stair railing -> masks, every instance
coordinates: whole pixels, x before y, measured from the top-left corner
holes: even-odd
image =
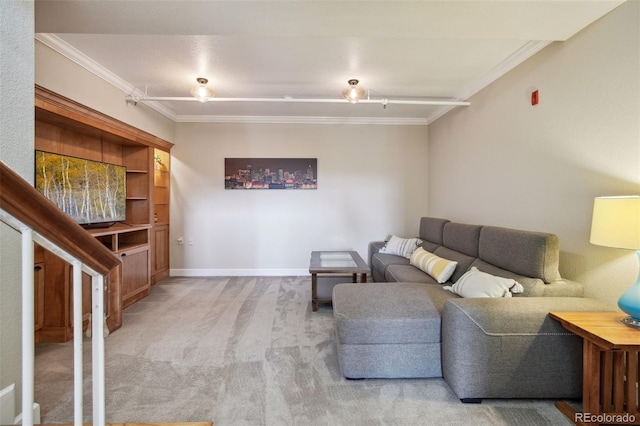
[[[73,271],[74,375],[74,425],[83,426],[83,392],[82,319],[82,271],[91,276],[92,377],[93,425],[105,426],[105,358],[104,329],[104,301],[105,279],[121,265],[120,260],[110,251],[0,160],[0,220],[21,234],[22,246],[22,425],[33,426],[33,406],[35,394],[35,347],[34,324],[34,241],[72,265]]]

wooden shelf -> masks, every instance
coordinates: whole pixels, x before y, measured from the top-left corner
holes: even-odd
[[[35,149],[126,166],[126,223],[119,223],[107,228],[88,229],[87,232],[121,259],[122,265],[116,277],[111,277],[109,286],[110,315],[107,321],[111,331],[121,326],[121,309],[148,295],[151,284],[169,275],[169,210],[170,150],[173,144],[40,87],[35,87]],[[45,277],[44,296],[44,325],[40,324],[44,341],[65,341],[71,338],[69,312],[70,295],[69,288],[68,263],[53,261],[51,256],[47,256],[40,266],[43,272],[36,275]],[[90,291],[86,294],[90,313]],[[42,315],[38,314],[38,321],[42,322]]]
[[[153,220],[154,226],[152,234],[152,240],[154,248],[154,255],[152,259],[152,283],[155,283],[165,278],[169,275],[169,238],[170,231],[169,227],[170,219],[170,164],[171,158],[169,152],[163,151],[158,149],[154,149],[153,196]]]
[[[123,278],[121,292],[122,307],[125,308],[148,294],[150,289],[150,236],[151,224],[143,224],[139,225],[133,224],[119,223],[107,228],[91,229],[87,231],[122,259],[122,274]]]

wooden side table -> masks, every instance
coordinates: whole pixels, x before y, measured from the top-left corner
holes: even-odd
[[[322,299],[318,297],[317,291],[318,279],[318,274],[347,274],[352,275],[352,282],[356,284],[358,275],[360,275],[360,283],[366,283],[367,279],[367,275],[370,271],[369,267],[356,251],[312,251],[311,255],[309,272],[311,273],[312,283],[312,312],[317,311],[318,303],[331,303],[331,298]]]
[[[550,312],[550,317],[559,321],[564,328],[583,338],[583,391],[582,412],[577,412],[570,405],[563,401],[556,402],[556,407],[577,425],[612,424],[640,424],[640,414],[638,398],[640,335],[640,331],[619,322],[626,314],[615,312]]]

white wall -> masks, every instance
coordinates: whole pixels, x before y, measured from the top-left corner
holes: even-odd
[[[35,83],[41,86],[126,123],[173,143],[175,125],[173,121],[140,103],[136,106],[126,103],[125,98],[126,94],[109,83],[40,42],[35,40]]]
[[[561,275],[585,283],[587,295],[615,304],[620,294],[634,282],[638,272],[638,263],[633,252],[590,245],[589,238],[593,197],[601,195],[640,194],[640,1],[626,3],[564,43],[554,43],[473,97],[470,107],[449,113],[429,127],[429,214],[467,223],[487,224],[558,233],[561,246]],[[530,106],[530,92],[536,88],[540,94],[540,105]]]
[[[0,3],[0,63],[0,159],[29,182],[33,181],[34,118],[33,99],[34,63],[33,65],[34,2],[29,0],[5,0]],[[3,224],[0,224],[0,390],[12,384],[16,383],[16,412],[20,412],[22,387],[21,374],[21,253],[20,234]]]
[[[367,242],[384,238],[389,233],[415,235],[418,231],[418,219],[427,212],[426,172],[427,150],[427,127],[421,126],[306,125],[174,123],[140,104],[136,107],[126,104],[122,92],[45,45],[36,41],[35,56],[37,84],[176,144],[172,152],[172,237],[194,238],[194,246],[171,244],[171,267],[174,274],[227,273],[247,274],[270,273],[303,273],[307,271],[310,250],[323,249],[355,249],[366,257]],[[270,191],[262,193],[223,190],[224,157],[261,157],[318,157],[320,188],[315,191]]]
[[[427,213],[427,128],[419,126],[252,124],[177,123],[176,144],[172,152],[171,247],[171,266],[173,275],[224,275],[301,274],[308,273],[310,251],[315,250],[331,250],[354,249],[366,258],[368,241],[383,239],[389,232],[404,235],[417,235],[419,217]],[[265,157],[318,158],[318,190],[224,190],[224,161],[225,157]],[[185,246],[175,244],[176,237],[185,237]],[[193,239],[193,246],[188,245],[188,239]]]

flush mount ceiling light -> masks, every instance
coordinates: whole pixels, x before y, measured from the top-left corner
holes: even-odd
[[[349,87],[345,88],[342,92],[343,97],[350,103],[358,103],[360,99],[364,96],[365,92],[364,89],[357,87],[359,80],[355,79],[348,80]]]
[[[215,95],[212,89],[206,86],[208,82],[207,78],[203,78],[199,77],[201,78],[197,78],[197,85],[193,86],[191,93],[198,101],[202,102],[206,102]]]

